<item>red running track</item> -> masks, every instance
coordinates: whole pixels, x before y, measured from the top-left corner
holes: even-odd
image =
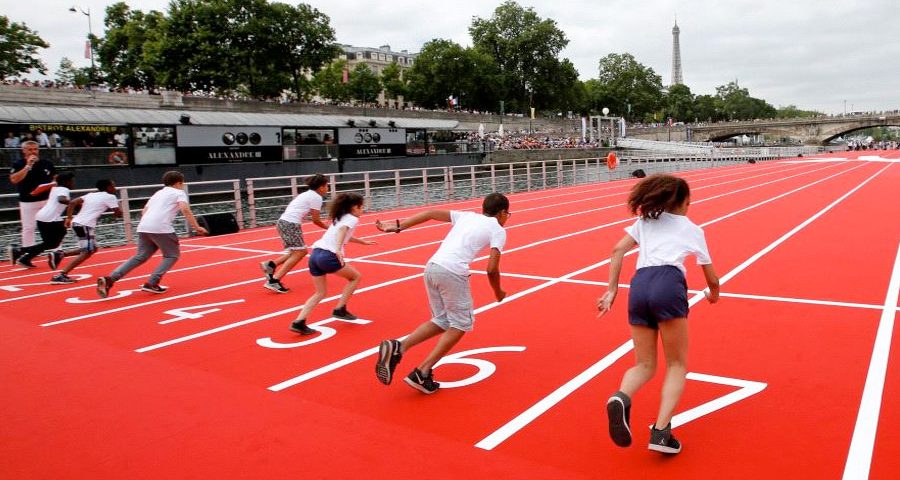
[[[886,400],[900,395],[895,329],[900,285],[900,205],[894,198],[900,179],[899,152],[846,153],[684,173],[693,190],[690,218],[703,226],[723,285],[720,304],[708,305],[697,291],[705,286],[700,269],[688,264],[692,295],[689,381],[674,423],[685,450],[671,458],[647,451],[648,427],[655,415],[662,372],[633,400],[634,447],[617,449],[607,437],[604,403],[633,361],[623,300],[604,319],[596,319],[595,300],[605,286],[610,249],[632,220],[622,205],[633,180],[513,194],[507,246],[501,263],[508,299],[494,304],[483,271],[472,275],[477,325],[434,372],[443,389],[427,397],[398,381],[386,388],[373,377],[377,342],[405,334],[429,317],[421,269],[449,228],[447,224],[427,224],[398,234],[379,234],[373,219],[411,215],[416,209],[365,215],[357,234],[378,241],[376,246],[351,245],[347,251],[364,278],[349,307],[362,319],[354,323],[328,318],[335,299],[330,296],[309,319],[321,333],[301,338],[286,328],[313,287],[300,265],[283,282],[293,290],[284,296],[264,289],[257,262],[275,255],[281,243],[271,227],[226,236],[184,239],[182,258],[163,280],[171,289],[163,296],[139,291],[156,258],[117,284],[109,299],[97,299],[92,282],[134,253],[130,247],[103,250],[76,272],[83,280],[71,286],[47,286],[50,271],[0,267],[1,322],[0,469],[4,478],[383,478],[416,475],[423,478],[698,478],[895,478],[900,462],[900,440],[890,433],[900,422],[900,404]],[[397,371],[403,376],[432,348],[429,342],[410,351]],[[634,256],[627,257],[622,278],[627,282],[634,270]],[[478,209],[480,201],[450,203],[449,208]],[[308,242],[322,233],[306,225]]]

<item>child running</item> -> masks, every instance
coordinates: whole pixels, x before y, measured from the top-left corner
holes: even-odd
[[[377,379],[387,386],[391,383],[395,369],[405,352],[414,346],[439,334],[439,341],[429,355],[404,379],[407,384],[425,394],[431,394],[439,389],[440,384],[434,381],[432,367],[456,345],[466,332],[472,330],[474,321],[472,300],[469,281],[469,266],[479,252],[486,247],[491,247],[487,268],[487,276],[497,302],[502,301],[506,295],[500,284],[500,257],[506,241],[506,232],[503,227],[511,216],[508,199],[500,193],[491,193],[484,198],[481,214],[461,211],[433,210],[424,211],[402,221],[396,220],[394,225],[386,225],[376,220],[376,228],[386,232],[399,232],[407,228],[431,220],[451,222],[453,226],[436,252],[427,263],[424,278],[432,316],[431,320],[421,324],[402,342],[395,339],[382,341],[379,347],[379,354],[375,369]]]
[[[97,248],[95,237],[95,230],[99,217],[108,210],[112,210],[115,216],[122,217],[122,212],[119,206],[118,198],[114,195],[117,191],[114,182],[108,179],[101,179],[96,182],[97,191],[70,201],[67,208],[67,217],[65,221],[65,228],[71,226],[77,237],[80,250],[79,255],[73,259],[56,275],[51,278],[51,284],[70,284],[76,281],[68,276],[68,273],[92,256]],[[73,211],[80,206],[80,212],[73,218]]]
[[[27,268],[37,268],[30,260],[48,250],[52,250],[48,256],[48,262],[51,270],[55,270],[64,256],[63,252],[57,249],[62,243],[67,231],[62,215],[70,201],[70,191],[74,186],[74,173],[66,172],[58,175],[55,181],[56,185],[51,188],[47,203],[39,210],[35,216],[37,228],[43,241],[32,246],[23,248],[9,247],[13,250],[9,257],[14,263]]]
[[[654,376],[657,363],[657,336],[661,339],[667,366],[656,423],[651,428],[649,450],[673,454],[681,452],[681,443],[671,434],[671,418],[684,388],[687,369],[688,327],[688,307],[684,260],[689,255],[694,255],[704,274],[709,290],[705,294],[710,303],[717,303],[719,295],[719,280],[711,261],[703,231],[686,217],[690,201],[689,186],[685,180],[671,175],[656,174],[649,176],[635,185],[628,196],[629,210],[640,217],[633,225],[625,229],[627,233],[614,247],[611,258],[608,290],[598,300],[597,305],[601,316],[609,312],[615,299],[624,255],[636,245],[640,245],[636,272],[631,282],[628,305],[628,316],[637,364],[625,373],[618,391],[609,398],[607,404],[610,436],[616,445],[627,448],[631,443],[630,417],[631,397]]]
[[[108,276],[97,278],[97,293],[102,298],[106,298],[114,283],[122,278],[135,268],[147,261],[157,250],[161,250],[163,259],[140,289],[144,291],[159,294],[166,292],[167,287],[160,285],[161,278],[177,261],[180,256],[179,240],[172,223],[179,210],[199,235],[206,235],[208,231],[199,225],[190,208],[187,194],[184,191],[184,175],[177,171],[167,171],[163,177],[164,187],[152,195],[143,208],[141,219],[137,227],[138,236],[136,254],[117,268]]]
[[[264,287],[279,293],[286,293],[290,290],[282,285],[281,280],[307,253],[307,248],[301,227],[302,220],[309,214],[313,223],[324,229],[329,227],[321,220],[320,213],[324,198],[328,190],[328,180],[323,174],[317,174],[307,179],[308,190],[294,198],[289,204],[277,222],[276,228],[282,239],[286,252],[280,257],[275,260],[262,261],[260,265],[267,278],[267,282]]]
[[[312,245],[313,250],[309,259],[309,269],[316,292],[305,302],[296,320],[290,325],[290,330],[306,336],[316,331],[306,325],[306,320],[311,312],[325,296],[327,289],[326,274],[336,274],[348,281],[332,314],[334,318],[353,320],[358,318],[348,311],[346,305],[359,283],[361,276],[357,270],[344,262],[344,245],[350,242],[373,246],[376,242],[357,238],[353,236],[363,210],[364,200],[362,196],[352,193],[341,193],[334,198],[329,208],[329,212],[332,222],[322,237]]]

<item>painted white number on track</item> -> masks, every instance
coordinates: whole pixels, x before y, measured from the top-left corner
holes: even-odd
[[[159,321],[158,324],[167,324],[188,319],[198,319],[208,314],[218,312],[222,310],[221,308],[208,308],[244,302],[244,298],[230,301],[187,307],[179,308],[165,311],[164,313],[176,317],[171,319]],[[195,310],[199,310],[201,309],[208,309],[197,312],[192,312]]]
[[[23,290],[23,287],[47,286],[49,282],[45,281],[43,282],[12,285],[8,285],[0,286],[0,290],[12,292],[18,292]],[[91,274],[73,274],[69,276],[75,280],[83,280],[91,277]]]
[[[129,296],[134,293],[142,290],[138,289],[140,288],[128,290],[128,289],[116,291],[114,295],[111,295],[106,298],[101,298],[83,299],[79,297],[71,297],[64,300],[68,303],[79,304],[83,304],[103,302],[119,298],[123,298]]]
[[[363,319],[351,320],[338,319],[333,317],[308,325],[309,327],[320,332],[308,340],[290,343],[283,343],[272,340],[271,337],[260,338],[255,341],[258,345],[266,348],[281,349],[286,349],[306,346],[326,340],[336,335],[337,331],[333,328],[324,325],[337,321],[361,325],[370,324],[372,321]]]
[[[460,352],[446,356],[437,363],[434,367],[435,369],[444,364],[464,364],[476,367],[478,370],[475,374],[467,378],[456,381],[440,381],[441,388],[455,388],[471,385],[486,379],[492,375],[496,370],[496,365],[486,360],[474,358],[466,358],[467,356],[493,352],[521,352],[527,349],[523,346],[503,346],[499,347],[490,347],[465,351]]]

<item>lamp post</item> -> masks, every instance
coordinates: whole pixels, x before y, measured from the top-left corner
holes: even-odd
[[[91,63],[91,68],[89,76],[89,87],[93,85],[94,81],[95,64],[94,60],[93,45],[93,41],[92,26],[90,9],[88,8],[86,11],[81,9],[80,7],[72,6],[68,11],[75,13],[81,13],[87,17],[88,21],[89,31],[88,42],[89,52]]]

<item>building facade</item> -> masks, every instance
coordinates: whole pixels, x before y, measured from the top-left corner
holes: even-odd
[[[392,51],[390,45],[383,45],[378,48],[366,47],[358,47],[341,43],[342,52],[337,59],[347,60],[348,68],[351,72],[358,63],[365,63],[379,77],[386,66],[396,63],[403,72],[412,67],[418,54],[402,50],[398,52]],[[395,108],[401,108],[410,105],[401,97],[397,99],[386,99],[383,90],[376,99],[379,105]]]

